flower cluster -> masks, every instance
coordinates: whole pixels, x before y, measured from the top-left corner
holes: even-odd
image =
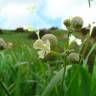
[[[40,50],[38,52],[39,58],[43,58],[42,59],[48,54],[51,52],[50,44],[49,40],[44,40],[46,41],[41,40],[39,36],[39,30],[37,33],[38,39],[34,42],[33,47],[34,48]]]
[[[70,27],[76,30],[77,29],[81,29],[83,25],[83,23],[84,23],[82,18],[79,16],[75,16],[75,17],[64,20],[64,26],[65,24],[66,28],[70,28]]]

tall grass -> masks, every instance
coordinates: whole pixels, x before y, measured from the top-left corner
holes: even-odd
[[[55,58],[57,59],[53,61],[46,61],[39,59],[37,53],[36,54],[36,50],[33,49],[32,45],[33,41],[26,39],[27,35],[15,34],[7,34],[0,36],[8,40],[13,41],[15,45],[15,47],[11,49],[7,49],[2,51],[0,51],[0,96],[96,96],[95,88],[96,84],[96,62],[94,62],[95,64],[94,68],[93,73],[94,74],[90,75],[86,67],[79,64],[71,64],[66,61],[66,57],[59,58]],[[63,67],[66,63],[67,64],[66,69]]]

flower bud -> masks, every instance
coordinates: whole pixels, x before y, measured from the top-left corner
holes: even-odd
[[[64,20],[64,23],[63,24],[67,27],[65,28],[69,28],[71,26],[71,22],[70,19],[68,19]]]
[[[67,57],[68,60],[72,62],[79,62],[79,54],[74,52],[75,53],[70,53]]]

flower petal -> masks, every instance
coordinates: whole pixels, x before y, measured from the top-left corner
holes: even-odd
[[[81,45],[82,43],[81,39],[77,39],[75,40],[77,44],[77,45]]]
[[[69,46],[73,41],[74,43],[75,38],[74,34],[73,36],[72,34],[69,38]]]
[[[38,49],[43,49],[44,47],[44,42],[41,40],[40,39],[36,40],[33,44],[33,48]]]
[[[45,55],[45,54],[44,50],[39,50],[41,51],[38,51],[39,58],[42,58],[43,59]]]
[[[50,44],[49,40],[46,40],[45,45],[44,43],[44,48],[47,52],[48,49],[50,52],[51,48],[50,50]]]

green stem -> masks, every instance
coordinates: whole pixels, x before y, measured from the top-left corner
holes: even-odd
[[[59,96],[62,96],[63,93],[61,92],[66,90],[62,89],[64,88],[65,84],[64,85],[66,71],[66,65],[67,67],[66,61],[66,57],[64,58],[63,69],[64,67],[63,78],[61,83],[62,85],[61,86],[61,90],[60,94],[62,95]]]
[[[67,67],[67,59],[66,56],[65,56],[63,61],[64,61],[63,66],[64,67],[63,79],[61,84],[62,84],[61,91],[63,90],[63,88],[64,88],[65,84],[64,84],[64,81],[65,81],[66,67]],[[67,46],[65,51],[65,55],[67,53],[67,50],[69,50],[69,38],[72,32],[72,26],[71,26],[68,28]],[[62,96],[62,92],[61,92],[61,96]],[[65,90],[64,91],[65,91]],[[65,92],[64,93],[65,93]]]
[[[67,94],[71,86],[71,85],[76,77],[79,70],[79,67],[78,69],[77,67],[76,72],[73,76],[73,77],[70,82],[68,88],[67,87],[65,94],[64,92],[64,96],[67,96]]]

